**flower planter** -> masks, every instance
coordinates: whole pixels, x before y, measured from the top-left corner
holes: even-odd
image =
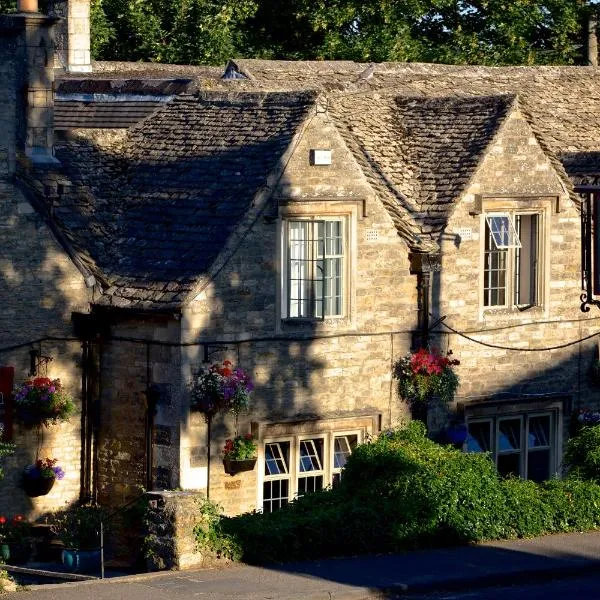
[[[69,572],[76,573],[85,573],[96,572],[100,570],[100,561],[101,553],[99,548],[95,549],[84,550],[80,549],[64,549],[62,553],[62,563]]]
[[[0,547],[0,555],[4,563],[11,565],[19,565],[27,563],[31,559],[32,550],[30,544],[23,542],[15,542],[11,543],[3,543]]]
[[[256,458],[244,460],[236,460],[224,458],[223,461],[224,468],[226,473],[230,475],[235,475],[241,472],[252,471],[254,468],[257,461]]]
[[[23,476],[23,488],[26,494],[30,497],[37,497],[46,495],[50,492],[54,485],[56,478],[32,477],[25,473]]]

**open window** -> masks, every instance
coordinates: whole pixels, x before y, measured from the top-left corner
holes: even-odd
[[[540,262],[542,243],[542,213],[508,212],[487,214],[485,218],[483,289],[483,304],[485,308],[500,307],[510,308],[515,307],[525,308],[541,304],[541,276]]]
[[[362,439],[363,433],[359,431],[337,431],[311,435],[299,435],[283,439],[264,441],[262,483],[258,490],[262,489],[262,498],[258,499],[263,512],[273,512],[283,507],[295,498],[338,484],[342,476],[343,469],[350,455]]]

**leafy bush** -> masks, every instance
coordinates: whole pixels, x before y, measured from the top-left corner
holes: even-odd
[[[565,456],[565,463],[570,472],[570,476],[600,482],[600,426],[585,426],[573,437],[568,441]]]
[[[216,516],[209,534],[197,530],[203,541],[217,547],[225,540],[248,562],[276,562],[351,554],[391,552],[493,539],[536,536],[547,533],[590,529],[600,526],[600,486],[593,482],[573,478],[563,481],[553,480],[540,484],[515,478],[502,479],[488,456],[483,454],[466,454],[451,447],[438,445],[426,437],[424,424],[414,421],[406,429],[384,432],[374,442],[357,447],[349,459],[339,487],[301,497],[283,509],[271,514],[251,513],[232,518]]]

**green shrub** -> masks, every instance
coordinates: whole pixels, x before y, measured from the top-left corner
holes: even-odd
[[[581,429],[578,434],[573,437],[568,441],[565,456],[565,464],[569,470],[570,476],[600,482],[600,426],[586,426]]]
[[[272,514],[253,513],[219,520],[220,533],[239,548],[244,560],[251,562],[276,562],[363,553],[390,552],[492,539],[535,536],[556,531],[584,530],[600,526],[600,486],[593,482],[574,479],[539,484],[514,478],[502,479],[488,455],[467,454],[448,446],[441,446],[428,439],[422,422],[413,422],[406,429],[384,432],[374,442],[358,446],[349,459],[338,487],[299,498],[287,507]]]

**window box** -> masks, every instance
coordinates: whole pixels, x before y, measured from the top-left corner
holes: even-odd
[[[256,464],[257,458],[242,460],[229,459],[225,458],[223,462],[225,473],[233,476],[239,473],[244,472],[252,471]]]

